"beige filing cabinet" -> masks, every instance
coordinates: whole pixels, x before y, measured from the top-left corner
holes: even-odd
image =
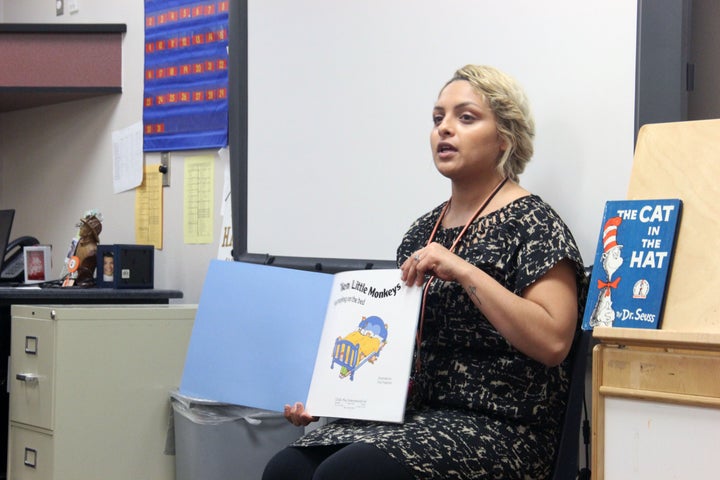
[[[179,386],[196,310],[196,305],[61,305],[55,306],[12,306],[8,478],[13,480],[38,479],[46,480],[123,479],[169,480],[174,478],[174,457],[164,454],[170,415],[169,392]]]

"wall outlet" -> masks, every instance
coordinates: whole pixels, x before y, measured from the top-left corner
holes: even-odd
[[[56,16],[60,16],[63,15],[64,11],[64,0],[57,0],[55,1],[56,7]]]
[[[65,0],[66,6],[69,14],[73,14],[78,12],[79,10],[79,0]]]

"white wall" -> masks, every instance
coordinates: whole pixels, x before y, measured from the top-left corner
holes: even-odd
[[[77,232],[75,225],[86,210],[97,207],[104,216],[101,243],[135,243],[134,224],[135,191],[113,194],[111,133],[142,120],[144,16],[144,0],[79,0],[79,13],[56,16],[54,0],[0,0],[0,20],[7,23],[123,23],[128,26],[123,42],[123,94],[114,95],[19,111],[0,113],[0,207],[17,209],[12,237],[28,233],[53,246],[53,272],[59,277],[70,240]],[[205,245],[185,245],[183,237],[183,156],[215,152],[180,152],[171,155],[170,187],[164,188],[164,247],[155,254],[155,288],[184,291],[183,303],[198,302],[208,262],[216,256],[221,219],[219,213],[224,164],[218,160],[215,170],[216,179],[214,243]],[[145,164],[159,164],[159,154],[145,154]]]

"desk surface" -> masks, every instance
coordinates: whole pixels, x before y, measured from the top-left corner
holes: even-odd
[[[81,304],[118,303],[168,303],[169,299],[181,299],[183,295],[182,291],[174,290],[142,289],[83,288],[69,287],[63,288],[59,287],[45,288],[16,288],[0,287],[0,306],[8,306],[12,304],[39,304],[43,303],[66,304],[77,303]]]

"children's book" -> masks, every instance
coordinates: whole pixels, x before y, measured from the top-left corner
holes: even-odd
[[[582,328],[589,331],[597,326],[655,329],[659,327],[671,266],[674,246],[681,215],[682,203],[680,199],[653,199],[649,200],[629,200],[607,201],[605,208],[593,266]]]
[[[211,263],[202,291],[179,392],[186,396],[282,412],[285,404],[304,403],[308,412],[315,416],[399,422],[403,419],[423,288],[404,284],[399,269],[363,270],[330,274],[239,262],[215,261]]]

